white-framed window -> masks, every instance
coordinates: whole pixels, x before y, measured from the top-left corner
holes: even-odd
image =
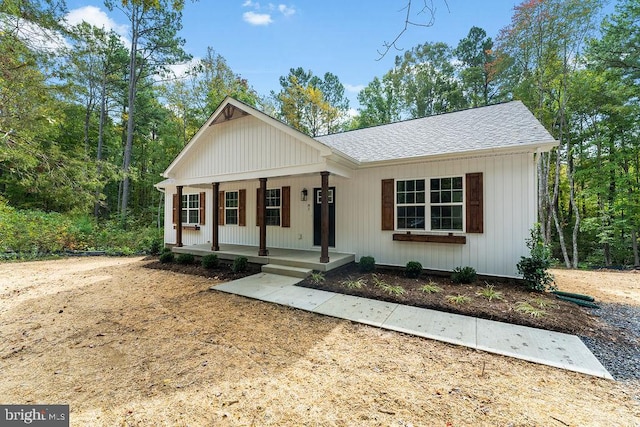
[[[281,188],[275,189],[266,189],[266,225],[279,226],[281,222]]]
[[[425,203],[426,199],[425,194],[425,179],[416,179],[412,180],[396,181],[396,188],[397,218],[397,229],[416,229],[425,230]]]
[[[401,180],[396,180],[396,228],[400,230],[449,231],[462,231],[464,226],[463,218],[464,206],[464,195],[463,180],[461,176],[436,178]]]
[[[459,231],[463,230],[463,181],[462,177],[451,177],[449,178],[434,178],[430,179],[430,200],[431,204],[430,208],[431,226],[431,230],[452,230]]]
[[[181,219],[183,224],[198,224],[200,217],[200,194],[183,194],[182,197],[182,201],[181,205],[182,209],[182,215]]]
[[[239,193],[239,191],[226,191],[225,194],[225,224],[230,225],[238,225]]]

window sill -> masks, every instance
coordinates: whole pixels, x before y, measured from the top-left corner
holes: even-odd
[[[183,224],[182,227],[183,230],[191,230],[196,231],[200,230],[200,226],[196,224],[188,224],[190,225]],[[176,229],[176,225],[174,223],[173,228]]]
[[[403,234],[397,233],[393,235],[393,240],[396,241],[423,242],[441,243],[460,244],[466,244],[466,236],[457,236],[450,233],[448,235],[438,234],[411,234],[410,232]]]

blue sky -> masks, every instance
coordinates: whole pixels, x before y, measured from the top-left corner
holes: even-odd
[[[356,107],[356,93],[376,76],[380,77],[393,66],[395,55],[400,52],[391,51],[381,60],[377,50],[383,50],[383,41],[392,41],[404,26],[406,0],[369,1],[337,0],[310,1],[296,0],[284,3],[247,0],[201,0],[195,3],[186,0],[181,35],[186,41],[185,50],[196,58],[203,56],[208,46],[212,47],[227,60],[232,70],[246,79],[260,95],[267,95],[272,90],[279,91],[279,77],[287,74],[290,68],[302,67],[319,76],[331,71],[345,85],[352,107]],[[420,43],[442,41],[454,46],[462,39],[473,25],[484,28],[489,36],[495,38],[500,30],[510,23],[514,6],[521,1],[493,0],[487,2],[470,0],[433,0],[436,10],[435,21],[431,27],[410,27],[399,41],[399,46],[408,49]],[[99,26],[115,27],[117,31],[126,34],[126,21],[117,11],[109,12],[99,0],[67,0],[71,21],[82,19]],[[414,0],[415,10],[424,0]]]

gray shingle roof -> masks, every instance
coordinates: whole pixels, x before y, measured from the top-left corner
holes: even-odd
[[[318,141],[361,162],[368,162],[466,152],[486,149],[516,147],[539,143],[548,143],[555,140],[520,100],[511,102],[394,123],[358,130],[317,137]]]

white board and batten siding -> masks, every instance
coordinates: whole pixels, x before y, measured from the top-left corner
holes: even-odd
[[[447,271],[459,266],[472,266],[481,274],[517,277],[516,262],[527,253],[525,241],[537,217],[535,191],[536,172],[533,153],[494,155],[361,169],[354,172],[351,178],[330,175],[329,185],[336,188],[336,251],[356,254],[356,259],[369,255],[374,256],[378,264],[404,266],[409,261],[419,261],[424,268]],[[466,244],[434,243],[393,241],[392,236],[396,231],[381,231],[381,180],[386,179],[411,179],[459,176],[476,172],[483,172],[484,233],[457,233],[466,235]],[[319,249],[313,246],[313,188],[320,188],[320,175],[310,175],[274,178],[268,178],[267,188],[291,187],[291,227],[267,226],[267,247],[299,249]],[[259,230],[256,224],[256,192],[260,182],[253,180],[220,183],[220,191],[236,191],[242,189],[247,191],[246,226],[226,225],[219,227],[219,242],[259,246]],[[184,194],[206,191],[207,220],[199,231],[187,230],[183,231],[183,245],[210,243],[212,234],[212,189],[184,187]],[[170,223],[165,229],[165,242],[175,241],[175,231]],[[299,195],[306,187],[309,199],[304,203]],[[171,212],[171,197],[166,197],[165,212]],[[167,195],[176,190],[167,188]]]
[[[247,116],[242,118],[221,123],[208,127],[200,137],[198,144],[193,146],[182,160],[181,165],[175,171],[175,178],[181,180],[197,179],[205,177],[215,177],[218,182],[236,178],[255,178],[281,175],[282,168],[303,168],[307,166],[323,164],[323,160],[318,150],[275,127],[271,126],[252,116]]]

